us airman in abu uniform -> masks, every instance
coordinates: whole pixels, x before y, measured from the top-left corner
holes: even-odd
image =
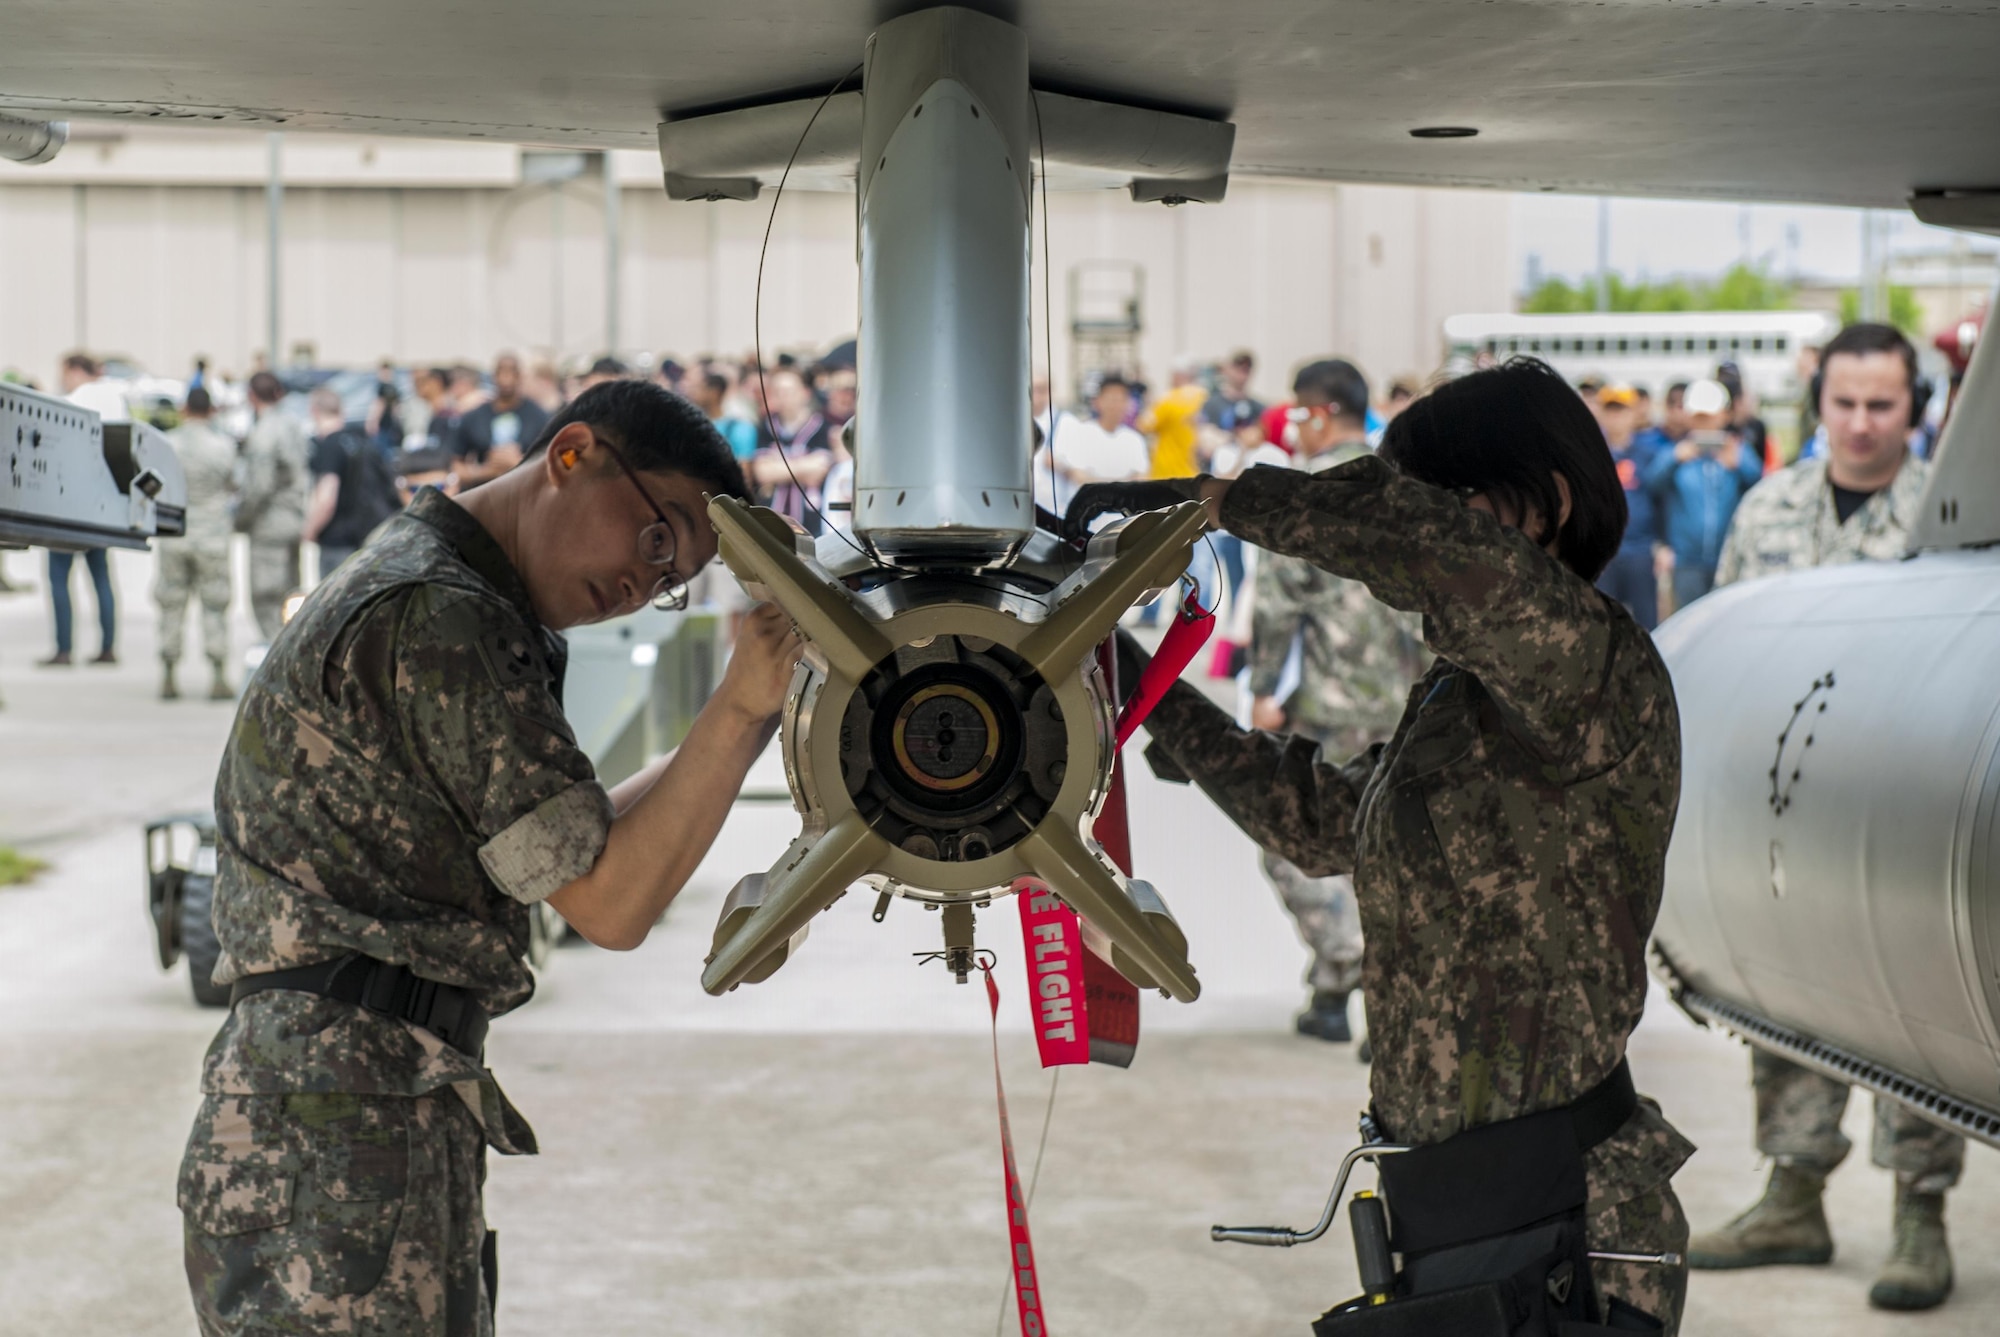
[[[1299,557],[1273,552],[1259,554],[1252,599],[1253,629],[1249,660],[1253,726],[1312,738],[1331,755],[1353,756],[1390,736],[1406,705],[1406,696],[1428,663],[1416,618],[1380,603],[1359,582],[1341,578]],[[1351,1039],[1348,999],[1362,981],[1363,935],[1352,879],[1344,873],[1312,878],[1281,856],[1266,849],[1261,864],[1313,955],[1307,976],[1311,1002],[1295,1021],[1299,1033],[1339,1043]],[[1368,388],[1360,371],[1342,359],[1310,362],[1295,375],[1293,421],[1288,432],[1300,467],[1315,474],[1366,454]],[[1289,664],[1297,662],[1297,683],[1283,700],[1278,697]]]
[[[210,700],[228,700],[233,694],[225,671],[228,654],[228,612],[233,593],[231,505],[238,459],[236,442],[212,424],[213,403],[207,391],[198,386],[188,392],[181,423],[167,434],[186,477],[187,501],[184,537],[158,539],[154,598],[159,611],[159,651],[162,662],[162,698],[172,700],[180,695],[175,673],[184,645],[186,612],[191,597],[200,599],[203,649],[211,667]]]
[[[618,381],[589,390],[549,423],[521,467],[455,500],[429,489],[309,597],[248,684],[217,783],[216,983],[232,984],[232,1011],[210,1049],[179,1183],[189,1281],[203,1335],[378,1332],[403,1337],[482,1337],[492,1331],[495,1259],[481,1204],[486,1152],[533,1153],[535,1138],[482,1061],[487,1021],[526,1002],[535,986],[526,964],[530,907],[545,900],[590,942],[619,950],[637,946],[702,858],[775,724],[800,647],[783,615],[765,605],[746,616],[728,670],[680,749],[606,792],[561,712],[564,649],[553,629],[686,601],[686,583],[716,552],[702,494],[742,495],[742,476],[723,441],[695,408],[649,382]]]
[[[1644,948],[1659,905],[1680,780],[1679,721],[1669,676],[1647,633],[1591,582],[1618,547],[1625,517],[1623,493],[1599,429],[1575,393],[1544,363],[1523,359],[1440,387],[1396,417],[1375,455],[1315,475],[1258,467],[1236,479],[1103,485],[1080,493],[1066,520],[1078,530],[1097,514],[1200,498],[1219,526],[1362,583],[1391,606],[1420,613],[1437,662],[1418,684],[1393,739],[1341,764],[1304,738],[1243,730],[1185,683],[1171,689],[1148,721],[1156,770],[1195,781],[1244,831],[1316,876],[1352,870],[1368,941],[1363,975],[1374,1045],[1373,1115],[1384,1136],[1416,1147],[1380,1166],[1403,1266],[1398,1296],[1436,1295],[1466,1287],[1499,1288],[1531,1309],[1515,1333],[1647,1330],[1635,1309],[1676,1331],[1685,1287],[1685,1220],[1669,1180],[1693,1148],[1633,1086],[1624,1051],[1648,993]],[[1653,1262],[1589,1259],[1592,1250],[1653,1256]]]
[[[237,529],[249,536],[249,592],[253,615],[267,643],[275,640],[283,624],[283,605],[301,585],[300,555],[309,486],[309,448],[303,425],[282,409],[286,388],[274,374],[264,370],[251,376],[247,391],[256,416],[241,453],[242,473],[235,518]]]
[[[1901,334],[1887,325],[1857,324],[1842,330],[1821,353],[1819,409],[1829,445],[1825,456],[1802,460],[1761,482],[1741,502],[1723,547],[1716,586],[1807,568],[1861,560],[1891,560],[1904,554],[1928,475],[1927,464],[1910,454],[1906,438],[1922,418],[1924,393],[1915,350]],[[1759,1049],[1752,1053],[1757,1150],[1773,1163],[1764,1197],[1727,1224],[1690,1241],[1690,1266],[1717,1269],[1830,1262],[1834,1245],[1821,1200],[1826,1178],[1851,1149],[1840,1129],[1850,1087]],[[1872,1305],[1892,1309],[1926,1309],[1942,1303],[1953,1286],[1952,1264],[1943,1221],[1945,1192],[1958,1182],[1964,1161],[1965,1140],[1879,1095],[1875,1100],[1872,1160],[1897,1178],[1892,1252],[1869,1292]]]

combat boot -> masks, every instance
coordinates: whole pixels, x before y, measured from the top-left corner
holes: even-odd
[[[221,701],[233,699],[234,693],[227,679],[223,660],[211,657],[210,661],[212,673],[211,684],[207,698],[212,701]]]
[[[1763,1197],[1723,1227],[1697,1235],[1688,1244],[1687,1265],[1697,1269],[1732,1269],[1786,1264],[1819,1265],[1832,1261],[1833,1243],[1823,1208],[1824,1171],[1780,1163],[1774,1166]]]
[[[1924,1310],[1940,1305],[1953,1289],[1953,1269],[1943,1220],[1944,1193],[1917,1193],[1897,1184],[1893,1250],[1868,1295],[1871,1306],[1891,1310]]]
[[[1351,1042],[1352,1033],[1347,1014],[1348,992],[1342,991],[1315,990],[1307,1010],[1301,1013],[1296,1020],[1296,1029],[1299,1034],[1337,1043]]]
[[[166,701],[178,700],[180,696],[176,680],[176,661],[162,659],[162,683],[160,691],[160,699]]]

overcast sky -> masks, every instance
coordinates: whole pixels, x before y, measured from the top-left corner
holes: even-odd
[[[1740,205],[1685,201],[1612,199],[1610,210],[1610,267],[1628,278],[1718,274],[1740,259],[1767,265],[1774,274],[1855,283],[1861,270],[1863,210],[1789,205]],[[1542,276],[1559,275],[1574,280],[1595,272],[1598,246],[1598,200],[1550,194],[1520,194],[1512,202],[1513,279],[1524,290],[1537,259]],[[1880,211],[1892,253],[1948,248],[1958,233],[1921,224],[1906,211]],[[1977,250],[2000,250],[2000,239],[1971,235],[1970,244]]]

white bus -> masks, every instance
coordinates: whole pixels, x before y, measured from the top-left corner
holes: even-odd
[[[1452,360],[1462,365],[1527,353],[1545,360],[1573,383],[1591,375],[1648,389],[1659,403],[1668,384],[1714,375],[1718,363],[1734,361],[1772,429],[1786,435],[1796,430],[1796,407],[1803,390],[1796,365],[1801,348],[1822,346],[1840,327],[1831,313],[1816,311],[1542,314],[1468,314],[1449,317],[1444,326]]]

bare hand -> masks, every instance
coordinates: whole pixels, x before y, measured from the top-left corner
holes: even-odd
[[[1251,725],[1256,729],[1273,732],[1281,732],[1286,729],[1288,721],[1287,715],[1282,705],[1275,697],[1261,696],[1254,698],[1251,709]]]
[[[759,722],[769,718],[783,709],[804,643],[785,613],[774,604],[758,603],[740,621],[731,658],[715,698]]]
[[[1690,439],[1685,439],[1676,445],[1674,453],[1675,461],[1683,463],[1694,460],[1700,453],[1699,447]]]

